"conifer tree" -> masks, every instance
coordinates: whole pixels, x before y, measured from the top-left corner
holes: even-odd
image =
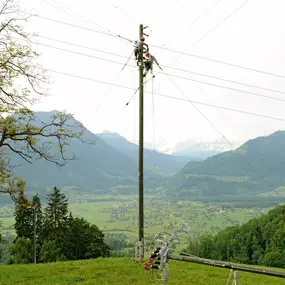
[[[57,187],[54,187],[53,192],[47,195],[47,206],[45,209],[45,213],[44,217],[42,233],[47,241],[55,241],[59,248],[64,248],[66,236],[68,228],[68,200],[65,194],[60,191]]]
[[[28,199],[24,193],[25,192],[21,191],[18,196],[16,205],[15,206],[14,217],[15,215],[15,228],[17,236],[17,237],[33,239],[33,213],[32,204]]]

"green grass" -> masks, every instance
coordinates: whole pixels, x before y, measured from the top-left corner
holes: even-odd
[[[6,265],[0,266],[0,284],[38,285],[85,284],[108,285],[139,285],[152,284],[149,279],[149,271],[144,270],[142,264],[136,264],[133,260],[124,258],[112,258],[106,259],[101,258],[93,260],[68,262],[62,262],[46,264],[32,265]],[[171,273],[168,284],[171,285],[193,284],[198,285],[217,285],[226,284],[230,270],[201,265],[176,261],[170,261],[170,265]],[[255,284],[264,285],[277,285],[285,284],[285,280],[280,278],[266,276],[243,272],[239,272],[239,277],[238,284],[249,285]]]

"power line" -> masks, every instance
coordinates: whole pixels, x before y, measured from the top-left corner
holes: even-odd
[[[100,31],[94,29],[81,26],[73,24],[58,20],[42,16],[35,14],[29,14],[32,16],[43,19],[49,21],[64,25],[66,25],[75,28],[88,31],[90,32],[97,33],[113,37],[117,37],[116,36],[109,33],[104,32]]]
[[[55,19],[50,18],[35,14],[30,14],[28,15],[43,19],[49,21],[64,25],[79,29],[95,33],[101,34],[112,37],[117,38],[119,38],[125,40],[129,42],[134,43],[134,41],[122,36],[118,34],[114,34],[100,31],[94,29],[81,26],[69,23]]]
[[[250,0],[245,1],[241,6],[240,6],[236,9],[229,15],[225,18],[218,24],[213,28],[210,30],[205,34],[197,41],[188,48],[185,50],[187,51],[191,48],[197,44],[212,32],[220,26],[227,20],[233,16],[235,14],[248,3],[249,3]],[[180,57],[183,55],[181,54],[179,57]]]
[[[242,85],[248,87],[256,88],[261,89],[265,91],[267,91],[284,94],[285,96],[285,91],[276,90],[259,86],[240,82],[233,80],[223,78],[206,74],[201,73],[184,69],[176,68],[170,66],[162,65],[161,64],[162,67],[180,71],[210,78],[220,80],[231,83]],[[86,46],[73,43],[56,39],[44,36],[37,35],[39,36],[36,37],[38,37],[61,43],[67,44],[73,46],[82,48],[111,55],[123,58],[129,59],[129,57],[115,53],[105,51],[91,47]],[[32,42],[35,44],[41,45],[45,45],[46,44]],[[47,47],[56,48],[57,50],[57,47],[46,45]],[[86,55],[81,53],[80,53],[80,55]],[[74,52],[69,50],[68,50],[69,52]],[[91,55],[87,55],[85,56],[89,56]],[[136,66],[131,66],[134,67]]]
[[[129,58],[126,56],[115,53],[109,52],[102,50],[91,47],[86,46],[78,44],[73,43],[66,41],[61,40],[48,37],[39,35],[37,35],[37,37],[50,40],[53,41],[65,44],[77,47],[98,52],[115,56],[125,58]],[[35,43],[34,41],[34,44],[38,44],[41,45],[41,43]]]
[[[218,6],[219,1],[220,2],[224,0],[219,0],[216,2],[211,6],[205,9],[203,13],[201,14],[193,21],[186,27],[190,28],[192,26],[200,19],[209,11],[213,9],[217,4]]]
[[[116,9],[119,10],[128,16],[135,22],[137,23],[137,21],[135,21],[133,16],[121,8],[119,6],[109,2],[110,1],[104,0],[103,1],[107,3]]]
[[[53,46],[41,43],[32,42],[32,43],[43,46],[54,49],[58,50],[75,54],[82,56],[83,56],[96,59],[101,60],[118,64],[123,65],[124,65],[124,63],[115,61],[113,60],[108,59],[91,55],[84,53],[79,52],[66,49]]]
[[[62,7],[63,11],[68,14],[83,22],[88,24],[94,26],[94,25],[99,27],[104,30],[108,31],[109,33],[114,35],[120,39],[125,40],[132,42],[134,42],[116,33],[111,31],[111,30],[100,25],[96,23],[95,22],[88,19],[83,16],[80,15],[71,9],[62,5],[56,1],[54,0],[49,0],[51,1],[61,7]],[[50,5],[51,5],[54,7],[53,5],[45,0],[41,0],[43,1]],[[55,8],[59,8],[57,7],[55,7]],[[72,12],[70,13],[74,13],[72,14],[69,13]],[[68,12],[66,11],[71,11]]]
[[[52,4],[46,0],[41,0],[51,6],[57,8],[55,9],[60,9],[65,13],[72,16],[80,21],[89,25],[91,24],[93,26],[97,26],[103,30],[105,30],[111,33],[112,33],[110,30],[96,23],[95,22],[88,19],[83,16],[79,15],[79,14],[68,7],[66,7],[62,5],[56,1],[54,0],[49,0],[51,1],[57,5],[59,6],[59,7],[58,7],[53,4]],[[59,8],[60,6],[61,8]]]
[[[88,24],[94,26],[94,25],[99,27],[104,30],[105,30],[111,34],[112,34],[119,38],[119,39],[126,40],[132,42],[132,41],[116,33],[111,31],[111,30],[100,25],[96,23],[95,22],[88,19],[83,16],[80,15],[71,9],[67,7],[65,7],[56,1],[54,0],[49,0],[51,1],[62,7],[63,11],[68,14],[83,22]],[[46,0],[41,0],[43,1],[50,5],[52,5],[48,2],[46,2]],[[70,14],[67,10],[72,12],[72,13],[76,15],[74,15]]]
[[[199,80],[195,80],[191,78],[188,78],[176,75],[164,73],[161,73],[170,76],[179,78],[181,79],[195,82],[220,88],[222,88],[230,90],[247,94],[273,100],[285,102],[285,99],[273,97],[268,96],[253,92],[243,90],[230,87],[220,85],[203,81]]]
[[[242,110],[225,107],[218,105],[210,104],[192,100],[191,101],[196,104],[210,107],[217,108],[234,112],[242,113],[243,114],[255,116],[279,121],[285,121],[285,119],[256,113],[246,111]],[[108,85],[112,85],[116,87],[131,90],[136,90],[134,88],[122,85],[117,84],[113,84],[109,82],[98,80],[93,78],[89,78],[68,73],[50,69],[44,69],[47,71],[54,73],[72,77],[75,78],[99,83]],[[155,92],[152,93],[158,96],[176,100],[184,101],[188,101],[189,102],[190,101],[182,98],[179,98],[169,95],[168,95]]]
[[[217,63],[234,67],[263,74],[278,77],[284,79],[285,79],[285,76],[283,75],[256,69],[244,66],[231,63],[211,58],[185,52],[156,45],[151,45],[156,48],[169,51],[196,58]],[[134,43],[134,41],[117,34],[115,35],[112,34],[99,31],[93,29],[80,26],[50,18],[44,17],[39,15],[29,14],[30,16],[34,16],[42,19],[55,22],[61,24],[70,26],[76,28],[86,30],[92,32],[103,34],[107,36],[116,37],[127,40],[129,42]]]
[[[125,109],[129,104],[135,96],[137,92],[139,89],[138,87],[133,94],[121,110],[118,114],[111,122],[108,127],[108,129],[109,129],[115,121],[116,123],[118,119],[121,115]],[[106,131],[104,131],[95,139],[94,143],[100,139]]]
[[[219,2],[223,1],[224,0],[219,0],[216,2],[210,7],[204,10],[204,12],[198,16],[195,20],[190,23],[187,27],[188,28],[192,27],[198,20],[202,18],[205,14],[216,6]],[[171,40],[166,44],[170,44],[174,39],[171,39],[173,40]],[[163,46],[165,46],[164,44]]]
[[[187,100],[187,101],[191,103],[191,104],[204,118],[212,127],[213,128],[224,138],[225,138],[229,145],[232,147],[232,143],[231,145],[230,141],[211,121],[192,101],[188,97],[179,87],[180,86],[177,86],[175,82],[171,80],[172,83],[179,91]]]
[[[196,75],[210,78],[227,82],[242,85],[248,87],[261,89],[265,91],[267,91],[284,94],[285,96],[285,91],[278,90],[262,87],[257,85],[249,84],[233,80],[227,79],[220,77],[210,75],[188,70],[176,68],[168,66],[161,65],[162,67],[180,71]]]
[[[230,90],[247,94],[268,99],[285,102],[285,99],[273,97],[253,92],[225,86],[208,82],[199,80],[195,80],[191,78],[188,78],[172,74],[162,73],[171,76],[190,81],[207,85],[216,87]],[[72,53],[83,56],[96,59],[113,63],[121,65],[125,64],[124,63],[104,58],[91,55],[66,49],[61,48],[45,44],[39,43],[33,43],[40,45],[59,50],[66,52]]]
[[[210,58],[197,55],[193,54],[168,48],[156,45],[151,45],[156,48],[169,51],[192,57],[209,61],[216,63],[217,63],[246,70],[255,72],[280,78],[285,79],[285,76],[278,74],[261,70],[255,69],[252,68],[239,65],[218,60]]]
[[[285,119],[281,118],[274,117],[256,113],[246,111],[242,110],[225,107],[219,105],[215,105],[201,102],[192,100],[190,100],[194,103],[200,105],[217,108],[219,109],[231,111],[240,113],[259,117],[264,118],[281,121],[285,121]],[[154,93],[155,95],[167,98],[181,101],[185,101],[189,102],[189,100],[181,98],[176,97],[169,95],[157,93]]]
[[[109,87],[108,91],[105,94],[102,99],[99,103],[96,109],[95,110],[95,116],[97,112],[100,107],[108,95],[112,89],[113,88],[113,84],[112,83]],[[120,71],[115,79],[113,83],[115,84],[119,78],[125,67],[127,63],[126,63]]]
[[[180,88],[173,82],[173,83],[175,86],[180,92],[191,104],[204,118],[222,137],[223,138],[226,140],[229,145],[233,148],[233,144],[230,141],[211,121],[202,111],[198,108],[197,107]],[[259,158],[262,163],[268,168],[269,172],[270,172],[275,176],[277,175],[273,172],[272,172],[271,168],[268,167],[265,161],[261,158]],[[257,173],[256,169],[248,162],[246,162],[247,166],[248,166],[256,173]]]

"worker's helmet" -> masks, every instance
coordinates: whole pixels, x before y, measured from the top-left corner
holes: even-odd
[[[149,54],[151,53],[147,52],[144,54],[148,57],[151,55]]]
[[[142,35],[141,40],[141,41],[145,41],[145,39]]]

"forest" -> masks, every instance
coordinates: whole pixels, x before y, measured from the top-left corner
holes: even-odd
[[[249,264],[270,266],[275,267],[285,267],[285,205],[281,205],[276,207],[268,212],[268,214],[264,215],[259,218],[253,219],[246,223],[240,226],[238,225],[229,227],[221,231],[215,235],[203,235],[198,238],[191,239],[187,248],[188,252],[195,255],[206,258]]]

